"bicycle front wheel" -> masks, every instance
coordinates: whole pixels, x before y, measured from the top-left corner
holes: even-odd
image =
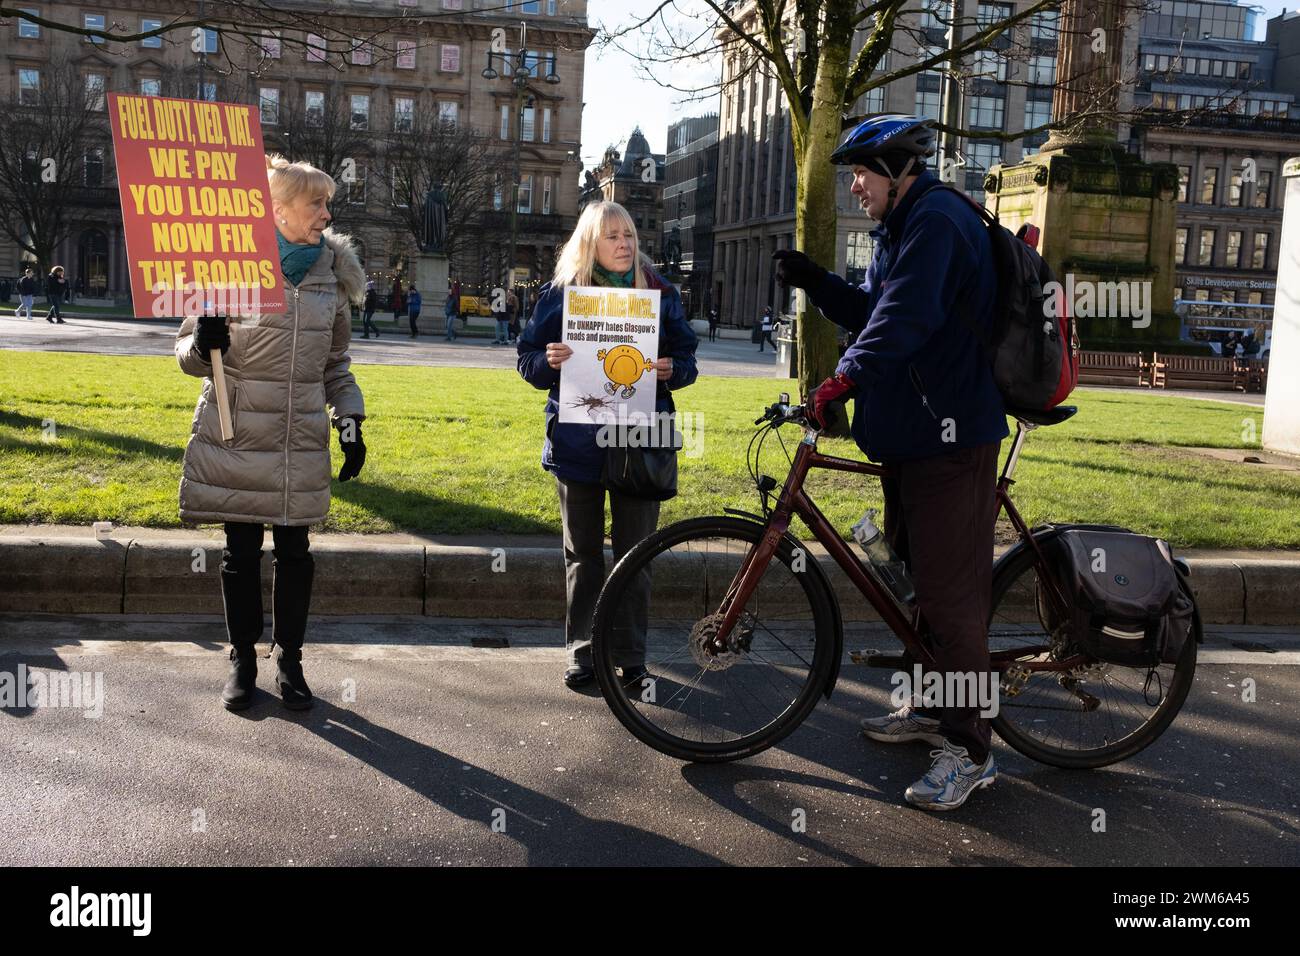
[[[666,755],[693,762],[722,762],[750,756],[772,746],[796,728],[813,709],[834,672],[838,621],[832,593],[814,559],[788,536],[783,539],[742,610],[731,650],[718,654],[708,648],[721,617],[720,606],[747,555],[760,542],[766,526],[738,518],[712,517],[686,520],[659,530],[627,553],[612,572],[601,593],[594,616],[592,654],[600,689],[615,716],[637,739]],[[644,663],[646,674],[638,679],[627,678],[626,672]]]

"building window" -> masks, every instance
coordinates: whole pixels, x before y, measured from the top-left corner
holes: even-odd
[[[500,211],[503,207],[503,198],[504,188],[499,178],[494,182],[493,201],[493,210]]]
[[[1029,58],[1028,69],[1028,83],[1036,85],[1050,86],[1055,84],[1056,70],[1056,58],[1052,56],[1033,56]]]
[[[1272,177],[1272,171],[1258,171],[1253,200],[1254,209],[1269,209]]]
[[[845,279],[855,285],[860,285],[865,281],[867,272],[874,250],[874,241],[868,232],[858,231],[850,231],[847,237],[847,249]]]
[[[1186,256],[1188,236],[1188,229],[1184,227],[1176,229],[1175,261],[1179,264],[1184,264],[1186,260]]]
[[[1197,264],[1201,266],[1208,266],[1212,265],[1215,241],[1216,239],[1216,230],[1212,228],[1202,228],[1200,232],[1200,246]]]
[[[279,117],[279,109],[280,91],[278,87],[259,87],[259,99],[260,117],[262,124],[278,125]]]
[[[977,173],[977,178],[981,183],[988,170],[1002,162],[1002,145],[998,143],[974,142],[969,143],[970,162],[966,170]]]
[[[353,170],[353,182],[341,182],[344,194],[344,201],[349,204],[358,205],[365,205],[366,199],[367,167],[357,163]]]
[[[91,187],[102,187],[104,175],[104,152],[102,148],[88,148],[83,155],[83,185]]]
[[[398,132],[409,132],[413,129],[414,106],[414,97],[394,97],[394,130]]]
[[[1188,197],[1191,169],[1191,165],[1178,165],[1179,181],[1177,202],[1184,203],[1188,202]]]
[[[458,103],[454,101],[440,102],[438,106],[439,112],[439,118],[441,122],[448,123],[454,125],[458,122]]]
[[[18,34],[19,38],[40,39],[40,26],[36,23],[19,17],[19,30]],[[34,8],[24,8],[19,8],[21,11],[35,15],[39,15],[39,11]]]
[[[105,75],[97,73],[90,73],[85,75],[84,82],[86,109],[93,111],[105,111],[105,93],[106,79]]]
[[[351,61],[353,65],[371,65],[373,62],[373,51],[371,43],[353,38],[351,42],[352,46],[351,55]]]
[[[977,15],[977,20],[980,26],[984,27],[993,26],[1010,18],[1014,12],[1013,6],[1009,4],[980,2],[978,6]]]
[[[196,88],[196,98],[202,100],[211,102],[217,100],[217,86],[215,82],[203,82],[201,88]]]
[[[551,142],[551,127],[552,111],[550,107],[544,107],[542,113],[542,142],[547,143]]]
[[[536,14],[540,13],[540,4],[539,0],[514,0],[513,5],[516,9],[523,13]],[[508,10],[512,5],[508,0],[507,5]]]
[[[1059,15],[1057,10],[1050,9],[1040,11],[1031,18],[1031,36],[1038,39],[1051,40],[1055,41],[1058,37],[1059,27]]]
[[[409,69],[414,70],[416,65],[415,58],[416,45],[415,41],[407,39],[398,39],[395,46],[396,50],[395,69]]]
[[[1051,102],[1046,100],[1027,100],[1025,104],[1025,110],[1024,127],[1026,131],[1048,124],[1051,119]]]
[[[1243,237],[1243,232],[1239,230],[1232,230],[1227,233],[1225,253],[1225,265],[1230,268],[1238,268],[1240,264],[1240,259]]]
[[[215,54],[218,50],[218,34],[216,30],[203,28],[203,53],[208,54]]]
[[[440,69],[443,72],[457,73],[460,72],[460,46],[457,44],[444,44],[441,46]]]
[[[552,176],[545,176],[543,179],[543,188],[542,213],[549,215],[552,209]]]
[[[1217,200],[1217,167],[1208,167],[1203,170],[1199,203],[1213,205]]]
[[[977,51],[974,58],[972,77],[999,82],[1005,82],[1007,78],[1007,62],[1006,57],[996,51],[986,49]],[[1050,58],[1034,58],[1038,59],[1052,59]]]
[[[533,177],[531,173],[523,173],[520,178],[517,210],[521,213],[531,213],[532,209],[532,189]]]
[[[499,129],[499,138],[502,140],[509,140],[510,136],[510,107],[507,103],[500,106]]]
[[[946,0],[922,0],[922,10],[921,25],[923,29],[946,29],[951,21],[951,4]]]
[[[403,169],[399,167],[394,167],[391,172],[390,190],[393,206],[404,208],[409,207],[408,186],[410,181]]]
[[[936,121],[940,120],[940,93],[917,91],[915,98],[915,107],[917,115],[923,116]]]
[[[92,29],[101,31],[105,29],[105,16],[101,14],[84,13],[83,16],[83,27],[88,30]],[[101,37],[93,37],[87,36],[85,41],[97,44],[102,44],[105,40]]]
[[[442,0],[442,6],[444,9],[459,10],[463,9],[463,0]]]
[[[933,45],[919,46],[917,55],[920,62],[927,62],[945,53],[944,47]],[[940,62],[923,71],[920,75],[926,77],[933,77],[938,78],[942,77],[942,72],[947,66],[947,62]]]
[[[142,78],[139,82],[139,90],[141,95],[150,96],[161,96],[161,79],[157,78]]]
[[[281,55],[281,39],[278,31],[264,31],[259,40],[259,46],[264,56],[271,59],[280,59]]]
[[[319,127],[324,125],[325,103],[325,95],[323,91],[305,91],[305,124],[310,127]]]
[[[557,0],[546,0],[546,14],[552,16],[556,15],[557,9]]]
[[[1239,207],[1243,205],[1244,195],[1242,176],[1242,172],[1239,170],[1231,173],[1228,205],[1234,207]]]
[[[1261,270],[1266,268],[1270,235],[1268,232],[1256,232],[1254,236],[1254,245],[1252,255],[1252,268]]]
[[[327,51],[326,42],[323,37],[309,32],[306,39],[306,58],[307,62],[325,62],[327,58]]]
[[[352,94],[350,98],[350,128],[354,130],[368,130],[369,120],[370,98],[368,94]]]
[[[970,97],[969,120],[971,127],[1001,129],[1004,123],[1005,100],[1000,97],[980,96]]]
[[[866,113],[877,113],[884,112],[884,102],[885,90],[884,86],[878,86],[866,92],[864,103]]]
[[[525,106],[522,110],[521,140],[531,142],[535,139],[535,108],[531,106]]]
[[[155,18],[142,18],[140,22],[140,32],[162,28],[162,20]],[[146,48],[161,48],[162,44],[162,38],[160,34],[154,36],[145,38],[140,41],[140,46]]]

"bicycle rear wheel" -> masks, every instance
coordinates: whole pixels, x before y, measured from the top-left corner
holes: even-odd
[[[594,616],[592,654],[601,691],[614,714],[637,739],[666,755],[693,762],[725,762],[757,754],[782,739],[806,718],[827,686],[836,665],[838,619],[831,590],[815,560],[789,537],[783,539],[746,604],[735,631],[743,645],[722,654],[709,653],[704,644],[716,630],[719,606],[746,556],[760,542],[766,526],[738,518],[712,517],[686,520],[660,530],[633,548],[614,568],[601,593]],[[641,663],[642,644],[647,675],[639,681],[626,682],[617,669]]]
[[[1008,687],[1016,682],[1004,673],[998,714],[991,723],[1004,742],[1031,759],[1068,770],[1097,768],[1128,759],[1151,744],[1167,729],[1184,703],[1193,681],[1201,626],[1198,612],[1178,663],[1149,669],[1094,662],[1067,672],[1032,671],[1014,695]],[[1000,568],[994,580],[989,640],[990,652],[1050,647],[1052,651],[1016,656],[1022,660],[1063,659],[1073,653],[1058,622],[1052,619],[1032,549],[1026,549]],[[1192,595],[1184,581],[1183,590]]]

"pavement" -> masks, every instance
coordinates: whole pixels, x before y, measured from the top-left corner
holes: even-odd
[[[310,712],[288,712],[265,689],[247,712],[226,713],[217,699],[227,665],[219,617],[0,615],[0,674],[24,666],[103,674],[103,715],[91,720],[73,708],[0,709],[0,863],[7,865],[457,865],[1086,865],[1090,866],[1293,865],[1300,859],[1300,751],[1294,746],[1300,713],[1300,630],[1216,627],[1207,638],[1189,699],[1169,731],[1137,757],[1100,771],[1064,771],[1036,764],[996,742],[999,780],[953,814],[927,814],[905,805],[901,793],[929,765],[925,745],[872,745],[858,735],[858,718],[887,709],[889,673],[845,664],[835,694],[778,747],[733,765],[685,765],[645,748],[621,729],[600,697],[563,688],[559,629],[552,625],[399,617],[313,619],[304,665],[318,701]],[[508,648],[476,648],[470,642],[505,638]],[[1255,682],[1254,702],[1242,700],[1246,679]],[[264,660],[259,682],[266,689],[272,672]]]
[[[40,315],[31,321],[0,312],[0,347],[18,350],[83,352],[107,355],[173,355],[175,333],[180,323],[172,319],[144,320],[113,318],[67,318],[62,326],[45,322]],[[516,368],[517,354],[515,346],[491,346],[491,338],[462,336],[448,343],[440,333],[411,338],[408,331],[380,322],[381,337],[362,340],[358,324],[349,347],[354,364],[417,365],[436,367]],[[776,376],[776,356],[770,348],[761,353],[749,342],[748,333],[728,329],[718,341],[710,342],[703,334],[696,354],[700,373],[728,377],[755,377]]]

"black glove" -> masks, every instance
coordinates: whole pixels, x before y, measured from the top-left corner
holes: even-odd
[[[338,476],[339,482],[346,482],[357,476],[361,471],[366,459],[366,447],[362,439],[360,422],[350,416],[338,420],[340,444],[345,460]]]
[[[783,285],[807,290],[821,281],[827,272],[804,253],[791,249],[774,251],[773,258],[775,262],[777,278]]]
[[[193,338],[193,347],[207,360],[212,349],[219,348],[223,355],[230,347],[231,341],[226,317],[218,315],[203,315],[198,318]]]

